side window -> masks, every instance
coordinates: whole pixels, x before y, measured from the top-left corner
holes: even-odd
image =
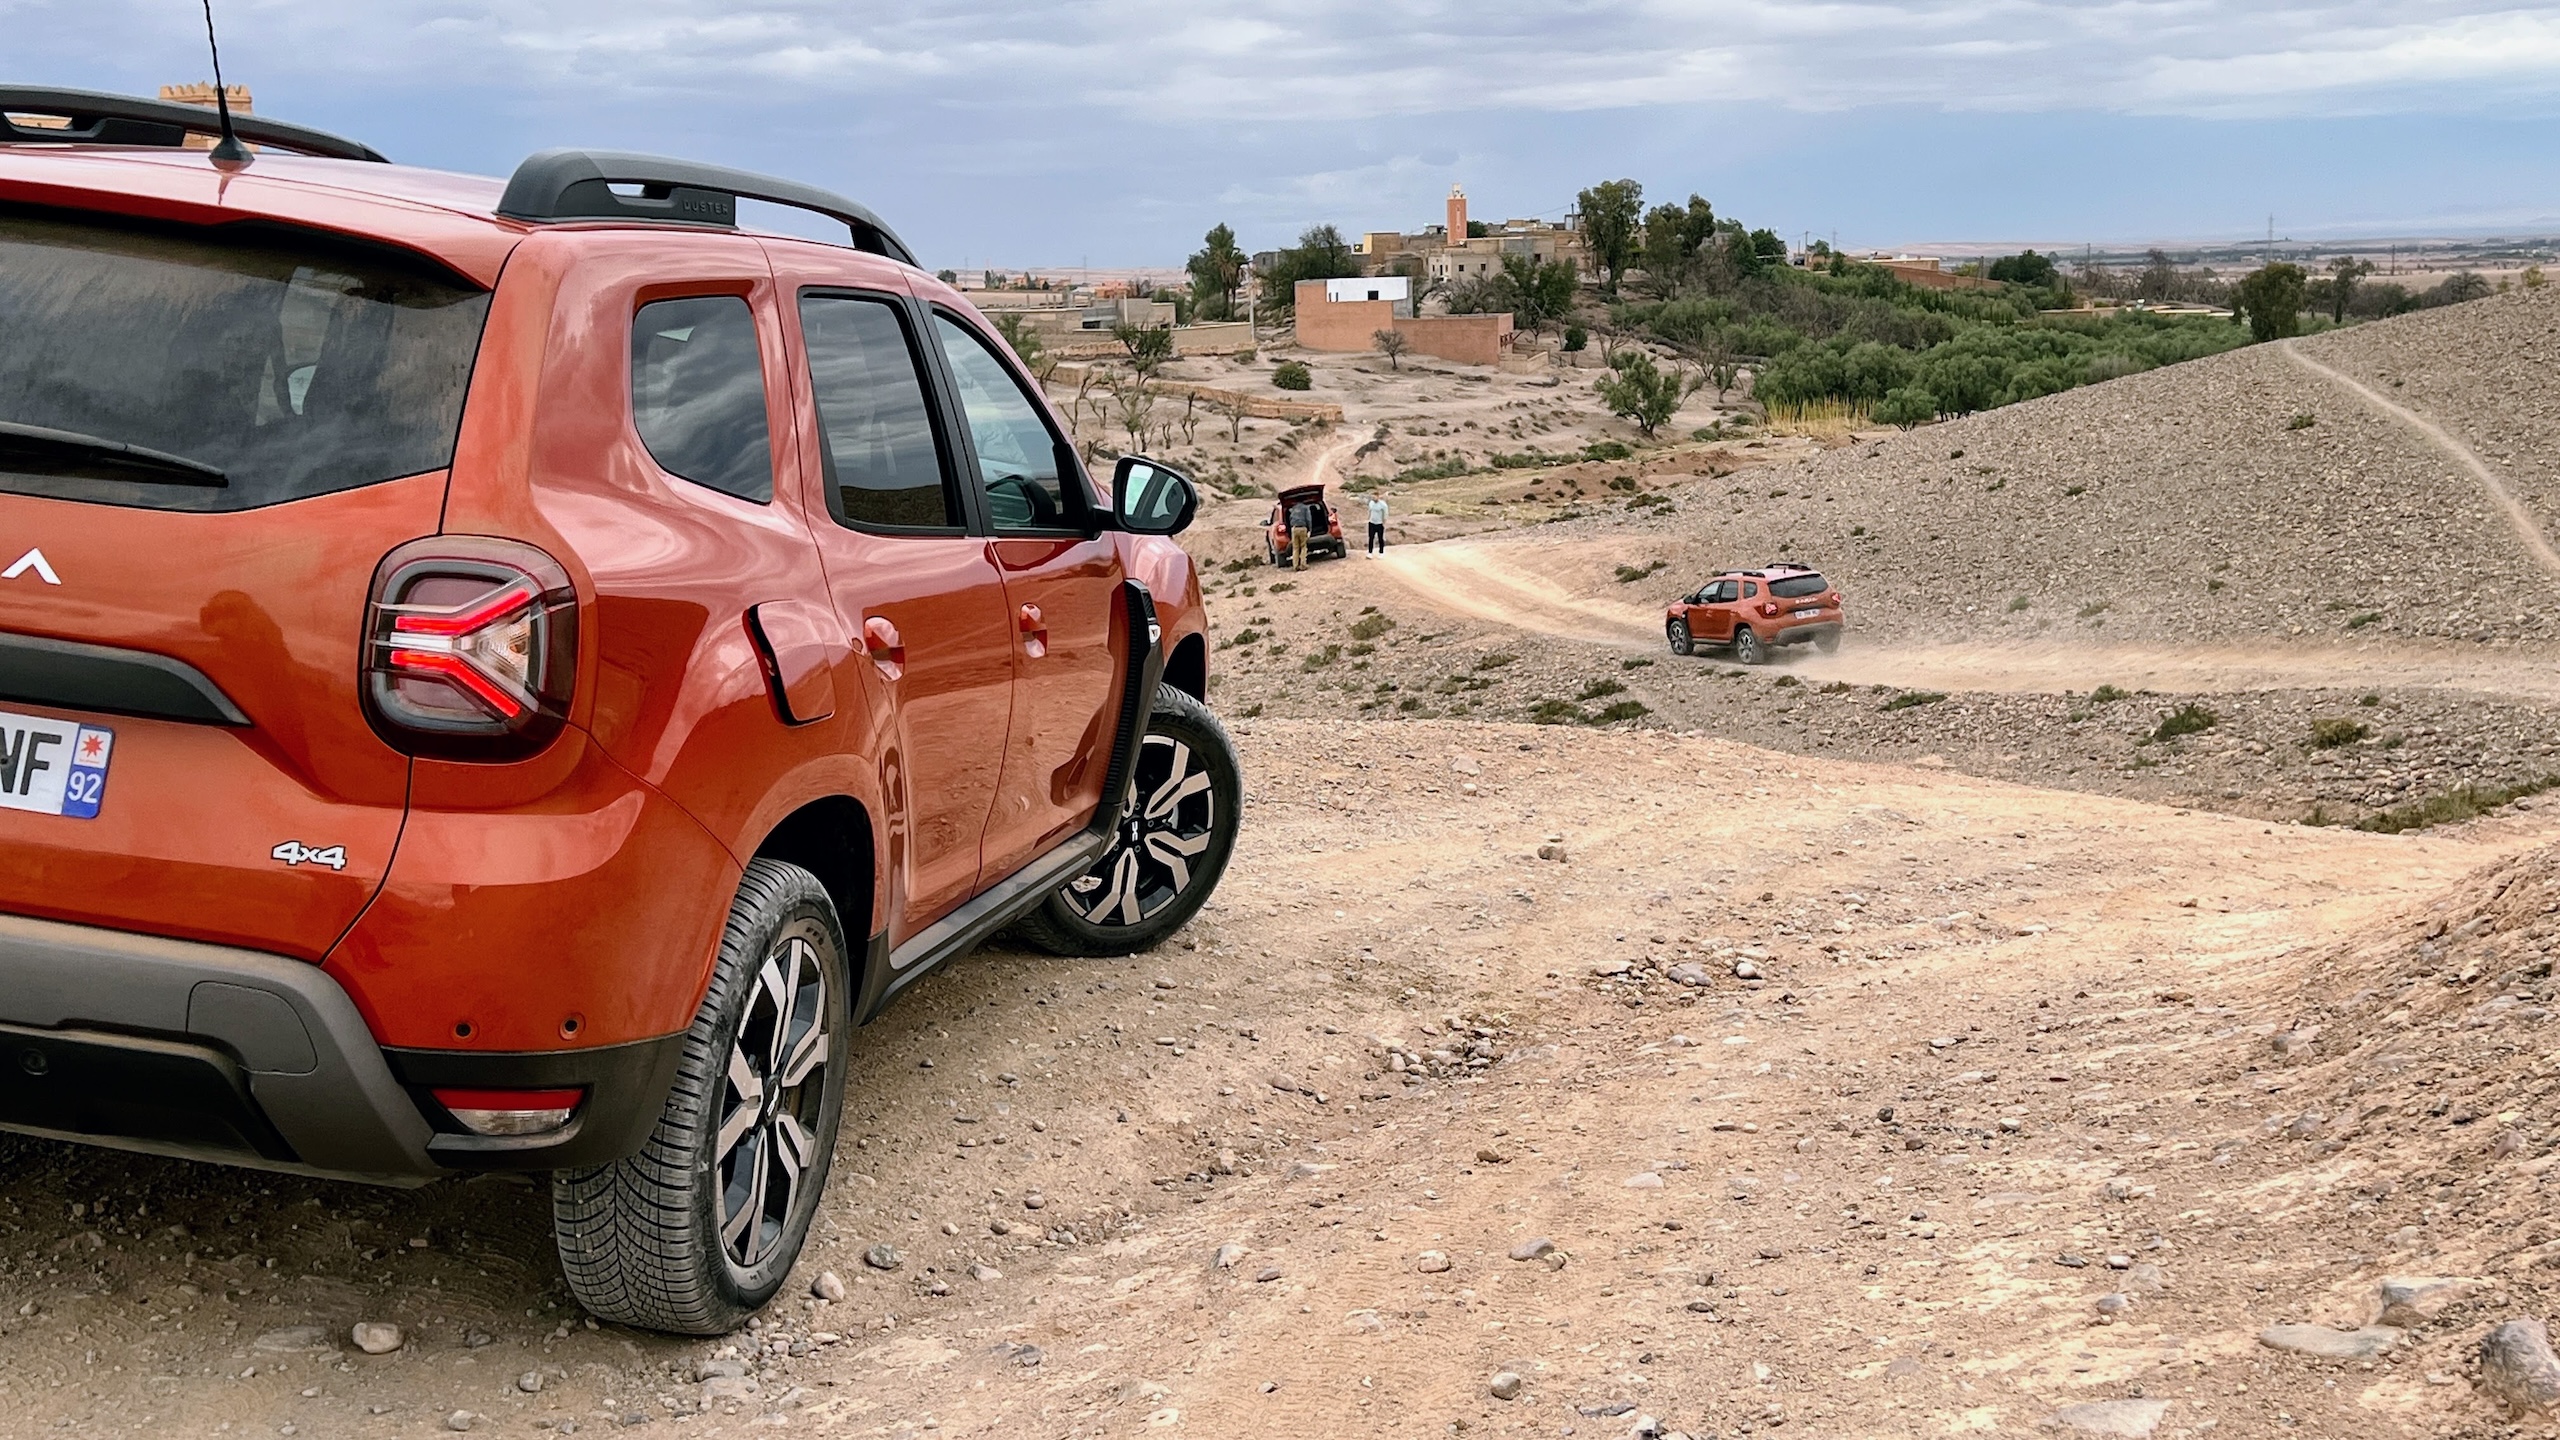
[[[993,526],[999,530],[1068,528],[1081,524],[1086,506],[1077,486],[1062,474],[1059,446],[1037,408],[998,359],[972,330],[937,314],[937,328],[969,426]]]
[[[1709,597],[1712,603],[1728,603],[1737,599],[1737,583],[1732,580],[1718,582]]]
[[[937,440],[914,349],[896,306],[883,300],[810,294],[799,301],[802,330],[818,417],[826,482],[836,518],[848,524],[909,529],[954,529],[964,524]]]
[[[636,429],[656,462],[671,474],[749,501],[768,503],[772,496],[771,450],[761,358],[753,316],[745,299],[735,296],[705,296],[648,303],[638,309],[632,333],[632,405]]]
[[[1746,599],[1757,598],[1760,592],[1758,584],[1751,582],[1744,582],[1742,589],[1742,597]]]

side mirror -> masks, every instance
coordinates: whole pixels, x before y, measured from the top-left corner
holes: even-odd
[[[1141,456],[1123,456],[1116,465],[1113,488],[1115,512],[1122,527],[1132,533],[1169,536],[1180,533],[1192,522],[1198,508],[1198,493],[1192,481],[1179,471]]]

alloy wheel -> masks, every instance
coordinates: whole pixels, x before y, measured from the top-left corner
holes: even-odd
[[[814,1165],[832,1047],[827,1028],[829,975],[820,949],[796,928],[781,935],[756,975],[726,1068],[720,1127],[714,1151],[720,1186],[720,1245],[729,1263],[741,1270],[752,1270],[769,1260],[786,1237],[792,1212]]]
[[[1091,925],[1111,927],[1136,926],[1163,910],[1192,886],[1193,862],[1211,846],[1218,822],[1216,796],[1208,763],[1189,744],[1169,736],[1149,734],[1140,750],[1129,800],[1124,805],[1114,845],[1095,866],[1066,887],[1061,896],[1068,909]]]

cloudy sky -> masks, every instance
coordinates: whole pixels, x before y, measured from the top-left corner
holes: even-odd
[[[1286,242],[1307,224],[1413,229],[1436,217],[1450,184],[1465,184],[1478,216],[1561,215],[1584,184],[1626,175],[1667,200],[1697,192],[1750,223],[1865,247],[1962,240],[2056,243],[2241,238],[2275,228],[2297,238],[2560,230],[2560,10],[2448,0],[1828,0],[1066,0],[1033,6],[988,0],[504,0],[216,0],[230,79],[254,86],[260,111],[355,134],[400,160],[500,175],[527,151],[558,143],[654,149],[770,169],[840,189],[874,205],[932,265],[1172,265],[1221,219],[1253,249]],[[195,0],[0,0],[8,79],[144,93],[166,81],[209,78]]]

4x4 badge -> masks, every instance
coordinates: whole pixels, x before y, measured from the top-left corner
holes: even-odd
[[[271,857],[290,867],[297,867],[306,863],[323,866],[336,871],[343,871],[347,862],[344,847],[335,845],[322,848],[311,848],[295,841],[287,841],[271,849]]]
[[[59,586],[62,582],[39,548],[28,551],[5,570],[0,572],[0,580],[15,580],[31,571],[46,584]]]

